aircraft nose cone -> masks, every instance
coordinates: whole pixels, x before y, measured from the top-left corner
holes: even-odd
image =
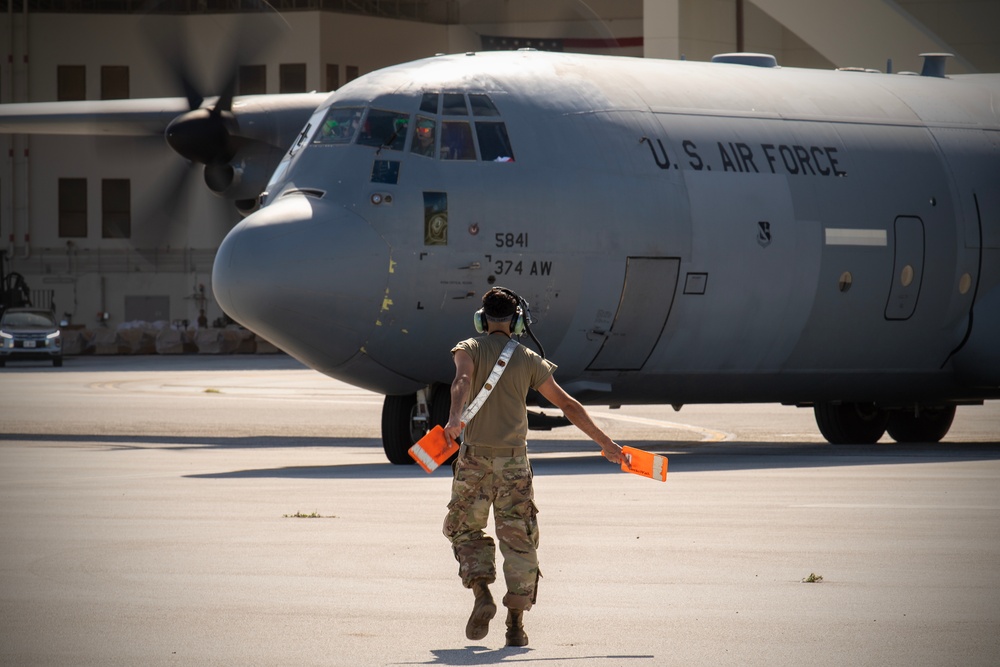
[[[238,322],[307,364],[322,370],[345,363],[361,349],[378,318],[389,276],[389,250],[385,243],[363,218],[342,208],[304,195],[288,195],[246,218],[227,235],[217,254],[213,271],[213,292],[222,309]]]

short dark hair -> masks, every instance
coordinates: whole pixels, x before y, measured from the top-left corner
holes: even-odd
[[[501,287],[493,287],[484,295],[482,300],[484,312],[488,318],[496,320],[503,320],[509,318],[514,315],[519,305],[519,301],[515,294],[509,290]]]

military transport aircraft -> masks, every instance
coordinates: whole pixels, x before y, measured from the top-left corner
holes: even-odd
[[[530,302],[537,335],[559,367],[559,382],[582,402],[602,405],[773,402],[813,407],[820,430],[833,443],[871,443],[888,433],[898,441],[938,441],[948,432],[957,406],[1000,398],[1000,75],[945,76],[942,56],[927,56],[923,75],[781,68],[766,54],[728,54],[706,63],[525,51],[440,56],[387,68],[359,78],[330,95],[269,96],[189,102],[193,112],[148,101],[149,123],[167,125],[167,141],[223,178],[213,186],[253,211],[228,234],[217,254],[213,275],[214,296],[229,315],[315,370],[385,395],[381,436],[390,461],[408,463],[407,448],[430,424],[446,420],[453,367],[448,350],[467,333],[483,292],[495,283],[513,289]],[[39,131],[55,106],[11,105],[0,113],[0,131]],[[131,123],[121,101],[110,107],[117,122]],[[91,122],[107,117],[91,102]]]

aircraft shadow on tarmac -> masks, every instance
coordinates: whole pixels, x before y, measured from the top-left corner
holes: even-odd
[[[903,445],[893,444],[858,446],[833,446],[816,443],[730,443],[705,445],[697,444],[682,446],[673,443],[657,445],[646,442],[639,444],[642,448],[667,455],[670,463],[670,473],[681,474],[686,472],[810,468],[869,465],[987,460],[1000,460],[1000,444],[975,443],[960,445],[953,443],[946,447],[939,445]],[[425,477],[426,473],[416,466],[399,466],[381,462],[376,464],[332,463],[327,466],[296,466],[192,475],[193,478],[223,479],[230,478],[394,478]],[[620,468],[605,461],[594,448],[582,447],[579,441],[548,441],[532,453],[532,467],[536,476],[619,474]],[[435,475],[450,475],[450,470],[443,466]]]
[[[738,442],[706,443],[674,441],[642,441],[628,444],[668,456],[670,473],[711,471],[785,469],[938,462],[987,461],[1000,460],[1000,443],[964,443],[847,445],[835,446],[819,443],[784,443]],[[427,476],[418,466],[398,466],[383,460],[374,463],[345,463],[335,451],[341,448],[368,448],[381,452],[381,441],[375,438],[342,438],[259,436],[250,437],[142,436],[134,435],[0,434],[0,441],[41,442],[53,445],[105,447],[109,451],[153,449],[194,450],[209,449],[246,449],[323,448],[332,450],[329,465],[295,466],[295,452],[289,450],[288,467],[235,470],[189,476],[208,479],[274,478],[328,479],[407,478]],[[574,475],[617,474],[620,468],[610,464],[599,455],[596,445],[580,440],[539,440],[529,445],[535,475]],[[444,466],[436,475],[446,475],[450,472]]]

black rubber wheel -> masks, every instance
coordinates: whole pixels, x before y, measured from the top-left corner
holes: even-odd
[[[861,403],[819,403],[814,406],[815,418],[820,431],[826,440],[832,444],[875,444],[885,432],[889,414],[873,404]]]
[[[416,394],[397,396],[386,396],[383,405],[381,424],[383,447],[389,461],[395,464],[405,465],[415,463],[408,452],[409,448],[422,437],[434,426],[447,424],[450,411],[450,386],[440,385],[432,392],[428,412],[428,421],[416,421],[417,409]]]
[[[894,411],[889,416],[887,426],[888,433],[897,443],[915,443],[919,442],[934,443],[939,442],[948,432],[952,424],[956,410],[954,405],[937,408],[921,408],[917,415],[910,411]]]
[[[444,426],[447,422],[450,415],[451,400],[450,391],[450,387],[446,385],[438,385],[433,392],[429,409],[430,426]]]
[[[414,394],[399,396],[386,396],[383,405],[381,424],[383,446],[386,456],[391,463],[399,465],[413,464],[414,460],[409,456],[408,451],[412,445],[423,434],[415,435],[413,417],[416,407],[416,398]]]

